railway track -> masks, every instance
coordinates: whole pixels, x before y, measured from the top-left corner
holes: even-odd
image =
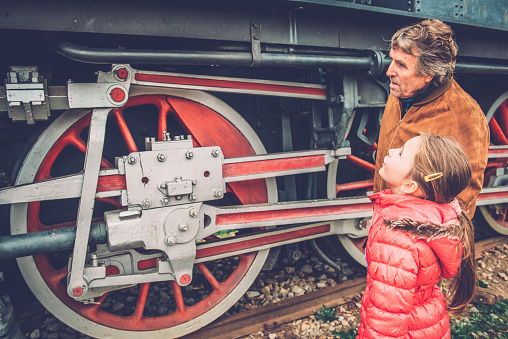
[[[311,315],[323,305],[328,308],[345,305],[351,302],[351,298],[362,292],[366,284],[366,279],[363,277],[310,293],[284,300],[280,302],[245,311],[226,317],[221,318],[198,331],[183,337],[185,339],[216,338],[237,338],[268,328],[276,327],[281,324],[288,323]],[[501,236],[481,240],[476,243],[475,254],[476,258],[480,258],[485,251],[508,242],[508,236]]]

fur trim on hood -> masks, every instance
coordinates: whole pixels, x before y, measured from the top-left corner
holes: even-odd
[[[459,222],[443,225],[435,223],[429,221],[424,223],[406,218],[402,219],[385,219],[383,223],[391,229],[393,229],[412,234],[419,239],[425,239],[430,240],[445,237],[461,240],[464,238],[464,231]]]

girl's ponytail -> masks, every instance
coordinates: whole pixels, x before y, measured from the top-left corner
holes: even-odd
[[[475,294],[477,282],[477,276],[475,264],[474,235],[474,226],[471,220],[463,213],[459,213],[458,219],[464,231],[462,234],[463,239],[459,239],[463,245],[462,250],[462,259],[460,267],[449,288],[448,301],[448,308],[451,315],[455,317],[459,316],[465,309]]]

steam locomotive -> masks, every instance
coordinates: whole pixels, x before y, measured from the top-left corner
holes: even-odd
[[[262,269],[272,267],[282,248],[297,260],[299,243],[326,237],[350,260],[364,266],[364,247],[372,208],[366,194],[372,190],[373,164],[380,121],[389,90],[385,72],[390,62],[386,54],[390,37],[399,28],[429,17],[446,21],[455,31],[459,49],[455,78],[481,105],[491,126],[491,146],[483,191],[478,199],[477,224],[481,231],[508,235],[508,197],[506,161],[508,154],[508,1],[370,0],[347,1],[315,0],[230,1],[226,0],[136,1],[107,0],[82,2],[21,0],[2,4],[0,14],[1,64],[6,84],[0,88],[0,129],[2,230],[0,257],[4,263],[15,258],[25,281],[42,304],[62,321],[81,332],[97,338],[180,337],[208,324],[229,309],[247,290]],[[163,283],[174,306],[163,314],[150,314],[146,295]],[[107,296],[127,289],[136,294],[128,313],[109,312],[104,306]],[[228,257],[235,264],[218,277],[214,268]],[[184,297],[197,288],[203,291],[197,300]]]

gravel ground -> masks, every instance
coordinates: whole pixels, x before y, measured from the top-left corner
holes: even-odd
[[[305,245],[301,243],[302,256],[300,260],[292,262],[286,258],[282,252],[273,270],[261,272],[249,290],[223,317],[229,315],[307,293],[365,275],[365,269],[354,267],[336,257],[341,269],[339,273],[325,264]],[[266,327],[262,330],[244,337],[242,339],[265,338],[319,338],[337,338],[331,333],[345,331],[359,324],[359,310],[361,299],[361,294],[354,296],[347,304],[337,305],[336,320],[329,322],[316,319],[315,315],[296,320],[291,323]],[[18,325],[27,338],[68,339],[91,338],[73,330],[55,318],[36,301],[16,314]],[[508,298],[508,245],[505,244],[485,252],[477,260],[479,276],[482,281],[487,283],[492,292],[501,297]],[[132,287],[107,298],[105,307],[111,312],[122,314],[128,314],[132,308],[132,296],[138,292]],[[171,302],[165,286],[160,284],[153,284],[149,297],[152,301],[149,306],[154,314],[164,314],[171,311]],[[230,262],[216,263],[213,270],[224,270],[227,277],[227,269],[234,265],[234,260]],[[189,295],[188,298],[206,297],[206,292],[199,291],[194,295]],[[316,305],[316,310],[320,309],[322,305]]]

